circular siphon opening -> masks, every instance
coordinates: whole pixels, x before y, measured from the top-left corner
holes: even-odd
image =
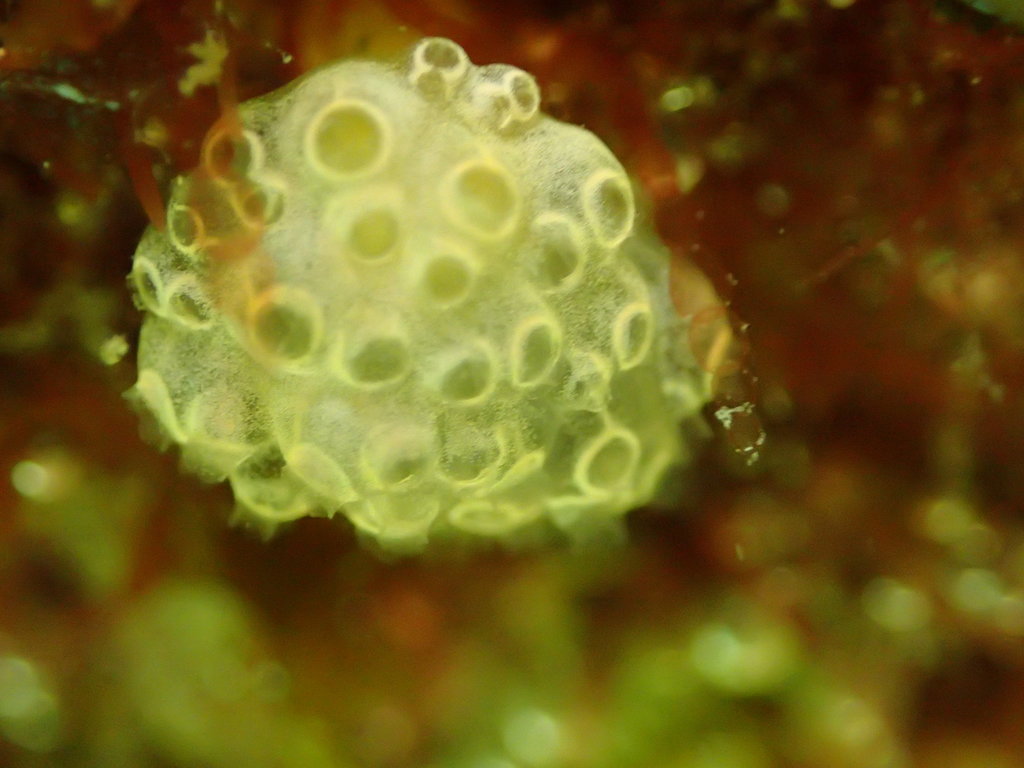
[[[198,246],[203,235],[204,229],[202,220],[197,212],[191,206],[176,204],[170,207],[167,220],[168,232],[171,240],[179,249],[187,251],[191,250]]]
[[[377,432],[369,437],[363,447],[366,468],[370,471],[371,480],[377,480],[387,486],[393,486],[409,482],[424,472],[431,463],[435,454],[435,447],[428,435],[405,424],[396,424],[392,428]]]
[[[421,56],[423,61],[431,66],[441,69],[449,70],[457,68],[461,62],[460,50],[450,41],[442,39],[433,39],[424,43],[421,49]]]
[[[474,400],[482,396],[488,389],[491,383],[492,372],[490,361],[482,356],[471,356],[463,359],[450,368],[444,375],[441,385],[441,393],[448,400],[459,402],[465,402]]]
[[[555,328],[546,322],[540,322],[532,325],[525,333],[520,336],[515,358],[514,377],[517,383],[524,386],[529,386],[539,383],[551,369],[558,355],[558,340]]]
[[[351,501],[357,496],[349,477],[339,465],[319,448],[314,445],[300,442],[289,451],[286,458],[288,469],[309,485],[316,492],[335,502]]]
[[[631,368],[639,364],[646,355],[651,343],[653,331],[652,317],[648,305],[638,303],[629,306],[621,312],[615,323],[613,334],[613,345],[620,364],[624,368]]]
[[[392,337],[384,337],[371,340],[362,345],[356,353],[349,358],[348,367],[352,378],[357,382],[370,385],[383,384],[397,379],[405,373],[409,364],[408,351],[404,342],[400,339]]]
[[[598,238],[606,245],[616,245],[627,237],[632,228],[634,212],[632,195],[625,180],[611,171],[599,171],[588,180],[584,198],[585,212]]]
[[[295,361],[303,358],[311,353],[316,342],[316,331],[313,320],[308,314],[299,310],[290,303],[286,303],[279,300],[270,300],[257,309],[253,318],[253,335],[263,350],[272,356],[285,361]]]
[[[498,169],[485,165],[471,165],[460,171],[455,181],[454,194],[454,203],[465,222],[478,231],[488,234],[497,234],[503,232],[512,222],[517,207],[517,195],[506,175]]]
[[[508,124],[512,107],[512,101],[509,95],[503,92],[498,92],[493,95],[490,100],[487,108],[486,119],[492,127],[499,129],[504,129]]]
[[[608,225],[609,230],[618,231],[624,230],[628,223],[629,205],[625,194],[620,185],[609,179],[601,183],[598,190],[598,199],[599,205]]]
[[[415,79],[414,84],[426,95],[430,98],[440,98],[446,93],[446,82],[441,70],[432,68],[418,74]]]
[[[160,283],[155,269],[148,261],[137,260],[132,275],[135,288],[141,301],[146,308],[155,311],[160,307]]]
[[[614,433],[598,439],[597,443],[581,460],[585,484],[596,490],[606,492],[619,488],[629,477],[632,472],[637,456],[638,449],[636,443],[622,434]]]
[[[207,324],[211,320],[212,312],[209,304],[185,288],[174,293],[169,302],[172,312],[188,325],[199,326]]]
[[[499,438],[500,428],[487,430],[463,425],[447,430],[440,457],[440,467],[445,477],[456,483],[463,484],[476,482],[484,478],[485,474],[494,469],[500,464],[504,456],[504,442]]]
[[[579,232],[564,214],[549,211],[538,216],[532,227],[533,237],[538,244],[538,249],[531,258],[532,264],[531,268],[534,278],[541,287],[548,290],[557,290],[566,288],[579,272],[584,258]]]
[[[541,253],[541,277],[546,286],[550,288],[557,288],[566,282],[576,270],[580,260],[579,251],[567,236],[554,238],[543,243]]]
[[[244,185],[238,200],[240,211],[244,220],[252,226],[262,226],[274,223],[281,218],[283,210],[282,195],[278,190],[255,185]]]
[[[419,453],[409,452],[400,452],[388,458],[380,477],[387,485],[396,485],[412,478],[426,467],[428,463],[427,457]]]
[[[463,257],[449,256],[437,256],[428,264],[424,274],[424,287],[427,293],[436,301],[443,304],[452,304],[461,300],[468,294],[472,277],[471,269]]]
[[[253,150],[251,144],[252,139],[249,135],[219,126],[216,133],[209,139],[204,151],[204,157],[207,173],[216,178],[229,178],[246,174],[253,166]]]
[[[397,220],[391,211],[386,209],[373,209],[358,216],[353,223],[350,232],[350,244],[353,250],[363,258],[374,260],[384,257],[393,250],[397,243],[398,239],[399,228]]]
[[[521,115],[529,116],[535,113],[539,107],[539,91],[535,81],[524,72],[515,72],[510,79],[509,86],[511,95]]]
[[[368,172],[382,159],[386,144],[385,128],[382,121],[367,104],[348,103],[330,107],[316,118],[311,132],[311,149],[314,159],[328,172],[346,176]]]

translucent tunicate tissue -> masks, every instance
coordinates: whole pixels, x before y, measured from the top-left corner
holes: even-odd
[[[139,344],[137,382],[128,394],[181,449],[185,467],[210,480],[229,479],[243,516],[268,528],[303,516],[344,514],[358,530],[390,548],[415,547],[452,531],[499,538],[535,526],[582,531],[651,500],[669,467],[686,461],[698,412],[709,397],[709,375],[696,364],[685,340],[688,322],[672,306],[668,290],[669,254],[638,215],[633,186],[620,163],[594,134],[542,114],[536,79],[511,65],[475,66],[451,40],[427,37],[398,62],[345,60],[308,73],[286,87],[243,104],[209,130],[197,169],[175,180],[168,197],[166,229],[149,228],[136,251],[130,282],[145,317]]]

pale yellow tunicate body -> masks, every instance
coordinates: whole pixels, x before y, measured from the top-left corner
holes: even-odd
[[[343,512],[359,530],[388,546],[415,546],[453,529],[496,538],[538,523],[576,531],[650,501],[667,468],[687,458],[683,422],[696,414],[708,397],[708,380],[685,347],[685,327],[668,300],[668,253],[637,221],[633,191],[623,168],[603,143],[586,130],[544,116],[535,79],[512,66],[474,66],[454,42],[423,39],[400,64],[345,60],[310,73],[287,87],[242,105],[239,125],[210,131],[200,168],[176,182],[168,207],[168,231],[148,230],[135,256],[132,280],[146,316],[140,341],[138,382],[131,392],[182,450],[186,466],[210,479],[229,478],[240,506],[253,520],[273,524],[312,514]]]

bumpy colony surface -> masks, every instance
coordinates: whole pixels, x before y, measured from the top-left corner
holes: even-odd
[[[596,136],[542,115],[534,78],[513,66],[473,66],[461,48],[446,39],[422,40],[400,65],[348,60],[316,71],[280,90],[242,105],[237,123],[215,126],[204,144],[200,168],[178,180],[167,208],[167,231],[148,230],[135,256],[132,280],[146,315],[140,342],[138,382],[131,393],[183,450],[185,465],[211,479],[229,477],[241,508],[256,520],[271,523],[342,510],[357,528],[387,543],[423,542],[429,533],[455,529],[496,537],[545,519],[569,530],[649,501],[667,467],[684,457],[680,423],[706,400],[706,381],[679,340],[684,324],[668,302],[666,251],[636,228],[633,192],[620,164]]]

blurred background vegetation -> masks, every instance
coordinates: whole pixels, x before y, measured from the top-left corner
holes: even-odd
[[[0,766],[562,768],[1021,768],[1024,754],[1024,29],[1013,0],[526,0],[512,4],[474,0],[6,0],[0,7]],[[588,126],[610,145],[646,192],[656,226],[677,260],[677,292],[685,294],[689,262],[705,271],[725,298],[744,342],[706,415],[714,428],[697,465],[669,480],[682,500],[631,513],[626,540],[530,548],[468,547],[390,561],[364,548],[342,521],[301,520],[268,541],[231,525],[231,491],[179,473],[176,456],[146,443],[121,394],[134,380],[133,347],[140,320],[124,284],[134,247],[172,177],[194,165],[201,137],[222,110],[341,55],[390,55],[423,34],[455,38],[476,62],[508,61],[537,75],[550,114]],[[752,399],[757,414],[725,424],[714,414]],[[745,456],[762,425],[767,439],[753,465]]]

